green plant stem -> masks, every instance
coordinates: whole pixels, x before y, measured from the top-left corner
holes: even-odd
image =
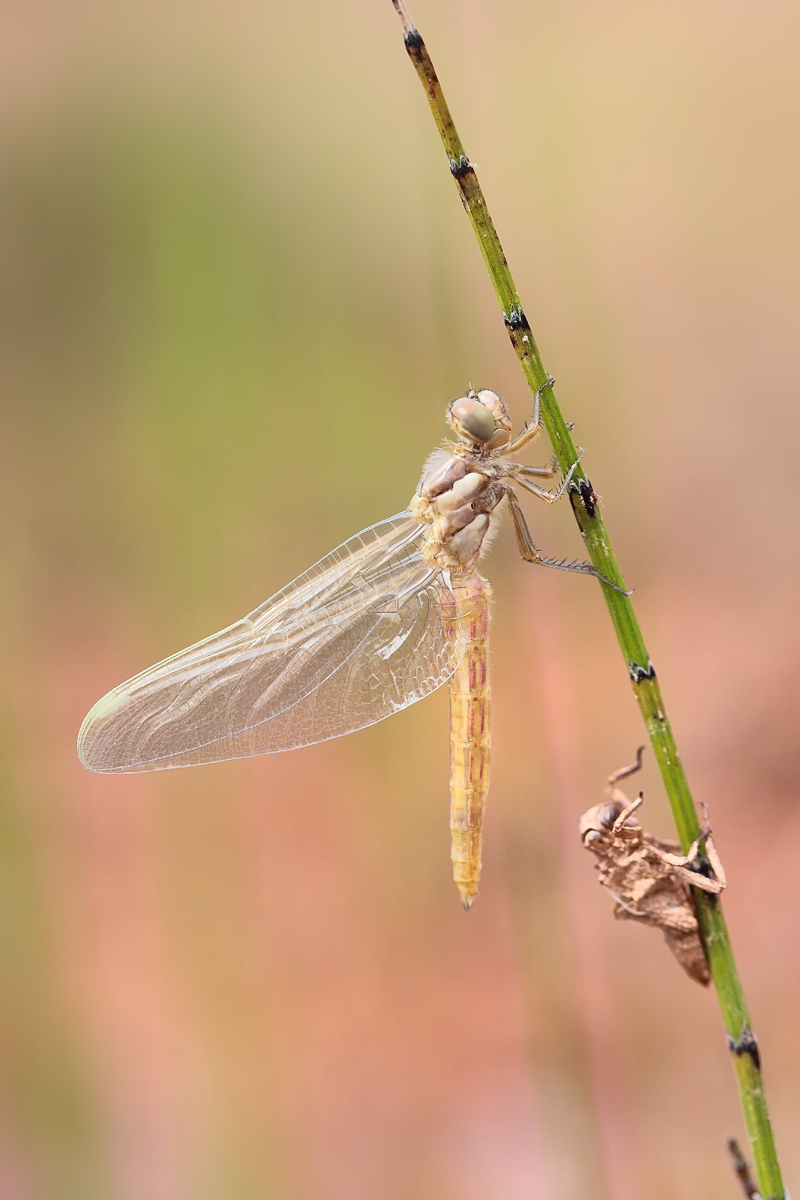
[[[457,132],[426,47],[401,0],[391,0],[402,21],[406,48],[427,96],[464,207],[472,225],[502,312],[503,320],[529,386],[534,393],[542,388],[542,418],[562,471],[566,473],[577,459],[577,452],[545,370],[476,175]],[[759,1054],[719,898],[693,888],[700,927],[719,1000],[741,1098],[759,1189],[764,1200],[784,1200],[785,1196],[764,1093]],[[684,853],[702,831],[663,701],[659,685],[630,598],[600,582],[671,807]],[[570,493],[573,510],[590,559],[597,572],[625,591],[625,586],[593,488],[579,464],[574,473]]]

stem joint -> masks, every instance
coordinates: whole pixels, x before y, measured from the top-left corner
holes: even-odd
[[[507,313],[503,312],[503,318],[505,326],[511,331],[523,330],[527,332],[532,332],[526,315],[520,305],[513,305]]]
[[[457,180],[462,179],[474,169],[467,155],[462,153],[457,159],[449,159],[450,170],[453,176]]]
[[[578,510],[578,505],[587,518],[592,519],[596,517],[599,503],[599,498],[595,492],[588,478],[579,478],[570,485],[569,496],[572,507],[582,535],[587,536],[581,520],[581,514]]]
[[[728,1034],[727,1040],[729,1051],[739,1057],[746,1055],[750,1057],[756,1070],[761,1071],[761,1063],[760,1052],[757,1041],[749,1024],[745,1022],[738,1040]]]

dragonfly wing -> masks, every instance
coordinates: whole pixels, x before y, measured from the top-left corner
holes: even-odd
[[[236,624],[139,674],[104,697],[89,713],[79,735],[78,752],[86,767],[99,772],[128,772],[197,764],[288,749],[321,741],[370,725],[432,692],[450,677],[463,655],[448,578],[426,564],[420,549],[426,530],[404,512],[356,535]]]

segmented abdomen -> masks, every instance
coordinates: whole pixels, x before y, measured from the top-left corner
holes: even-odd
[[[490,689],[488,669],[488,649],[490,586],[479,574],[460,581],[452,581],[458,615],[456,619],[466,643],[466,652],[450,683],[451,709],[451,756],[450,779],[451,809],[451,855],[454,877],[465,909],[469,909],[476,895],[481,868],[481,830],[488,787],[490,744]]]

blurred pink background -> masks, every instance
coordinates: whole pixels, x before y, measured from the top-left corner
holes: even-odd
[[[590,581],[525,567],[506,528],[484,566],[495,587],[493,780],[481,897],[465,918],[450,877],[447,823],[448,698],[440,694],[359,735],[285,756],[128,778],[89,776],[75,758],[75,733],[88,706],[125,677],[242,615],[351,533],[404,507],[443,428],[444,405],[471,383],[500,390],[521,422],[530,404],[388,0],[159,3],[11,0],[0,13],[0,213],[3,760],[0,817],[0,1198],[7,1200],[721,1200],[739,1195],[723,1144],[742,1125],[716,1000],[682,975],[656,932],[614,922],[576,828],[610,771],[630,760],[643,732],[599,591]],[[725,906],[759,1037],[786,1180],[799,1190],[800,746],[798,739],[800,204],[798,10],[783,0],[757,4],[415,0],[414,8],[499,227],[541,349],[598,491],[660,676],[696,799],[707,801],[730,883]],[[567,558],[582,553],[570,515],[529,506],[536,543]],[[643,778],[646,827],[670,837],[672,822],[651,761]]]

